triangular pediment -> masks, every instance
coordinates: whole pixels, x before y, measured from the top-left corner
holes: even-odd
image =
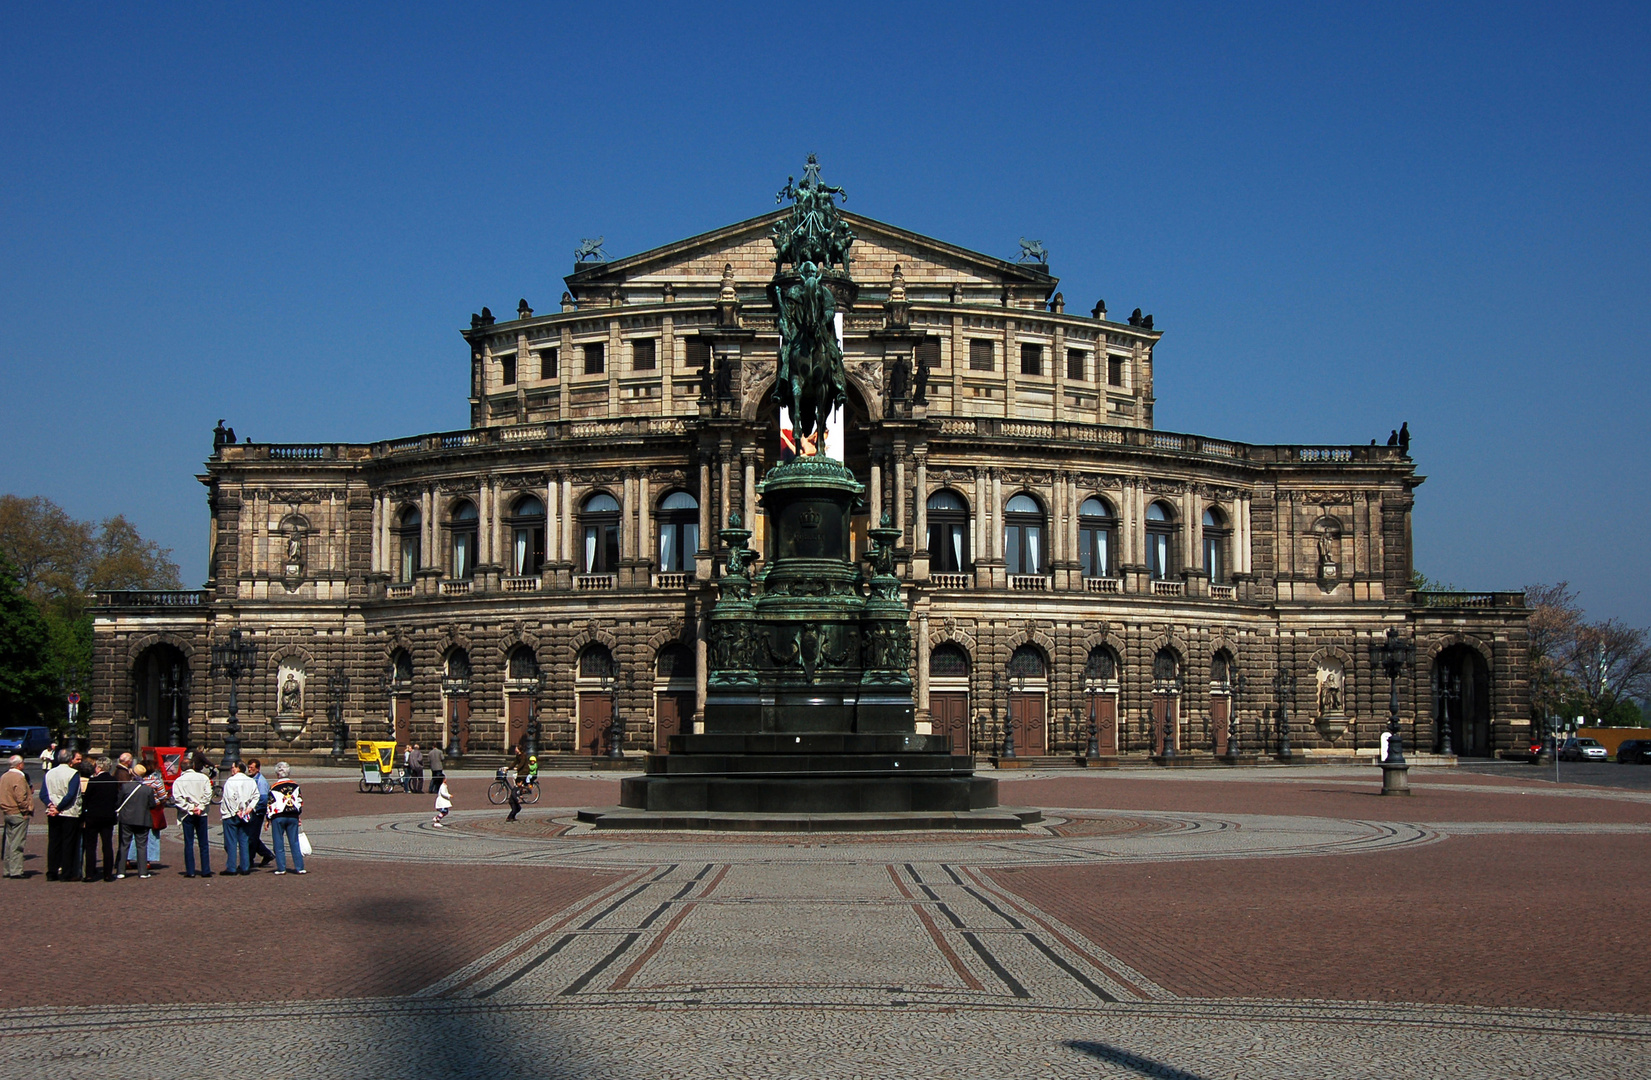
[[[637,254],[599,264],[589,264],[564,279],[573,293],[624,286],[705,286],[719,283],[727,266],[733,266],[735,280],[744,286],[767,281],[774,271],[771,227],[789,211],[779,210]],[[957,246],[842,210],[839,216],[857,235],[850,253],[850,276],[866,286],[888,281],[897,264],[910,290],[961,287],[1010,286],[1039,289],[1052,293],[1058,281],[1040,264],[1019,264]]]

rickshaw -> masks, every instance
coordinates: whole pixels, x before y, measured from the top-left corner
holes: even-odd
[[[140,752],[142,762],[150,773],[158,773],[163,779],[169,795],[173,784],[187,765],[188,749],[183,747],[141,747]]]
[[[372,741],[362,740],[357,743],[358,760],[362,770],[362,776],[358,786],[362,794],[376,789],[381,793],[387,793],[402,783],[401,769],[395,764],[397,743],[393,741]]]

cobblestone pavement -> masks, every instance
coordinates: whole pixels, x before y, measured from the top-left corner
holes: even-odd
[[[143,980],[107,980],[98,948],[84,952],[103,997],[62,996],[37,950],[27,978],[44,996],[0,1014],[0,1077],[168,1077],[257,1068],[313,1077],[1144,1077],[1624,1077],[1651,1074],[1651,1018],[1637,940],[1651,894],[1651,824],[1632,801],[1521,796],[1492,782],[1444,780],[1412,800],[1363,800],[1334,775],[1256,776],[1215,781],[1036,776],[1004,785],[1006,800],[1041,790],[1075,793],[1028,836],[609,835],[575,825],[568,805],[534,808],[507,826],[498,810],[459,810],[440,831],[410,801],[340,798],[306,827],[317,850],[307,877],[69,885],[24,881],[10,910],[46,914],[55,938],[23,925],[20,941],[178,940],[191,925],[202,975],[182,998],[156,994]],[[1532,947],[1525,928],[1563,913],[1581,948]],[[258,927],[231,954],[214,916]],[[1364,811],[1338,816],[1302,812],[1324,800]],[[1157,800],[1216,803],[1209,809],[1140,808]],[[423,952],[418,964],[394,962],[409,941]],[[611,793],[611,780],[559,780]],[[1570,813],[1570,802],[1606,807],[1600,815]],[[71,914],[43,902],[69,891]]]

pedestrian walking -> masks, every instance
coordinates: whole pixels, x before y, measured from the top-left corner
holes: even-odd
[[[40,793],[48,818],[47,881],[78,880],[80,869],[80,850],[81,778],[78,769],[81,759],[80,753],[61,749],[58,753],[58,762],[44,777]]]
[[[163,775],[159,772],[148,772],[145,766],[133,765],[131,769],[133,778],[140,779],[151,787],[155,796],[151,812],[151,826],[146,842],[147,858],[151,871],[162,868],[160,862],[160,835],[166,825],[164,809],[169,797]],[[123,850],[126,870],[133,870],[137,861],[134,846],[129,846]]]
[[[112,775],[113,762],[106,755],[96,762],[93,776],[87,781],[83,795],[82,813],[83,875],[86,881],[115,881],[118,870],[114,836],[123,787]],[[99,871],[99,845],[102,853],[102,869]]]
[[[410,745],[407,755],[407,766],[411,789],[415,793],[424,793],[424,755],[419,745],[415,742]]]
[[[516,820],[522,806],[521,796],[522,792],[520,781],[518,780],[507,786],[507,800],[510,809],[506,819],[508,823]]]
[[[270,781],[263,775],[260,760],[256,758],[249,758],[246,763],[247,775],[252,778],[258,787],[259,799],[249,823],[248,842],[250,855],[259,858],[258,867],[268,866],[275,856],[261,838],[267,821],[271,787]]]
[[[204,756],[197,751],[190,760],[190,768],[179,775],[173,783],[172,797],[177,810],[184,847],[185,877],[197,877],[195,849],[199,849],[199,876],[211,878],[208,810],[211,802],[211,782],[206,774],[207,762]]]
[[[133,778],[121,785],[121,800],[117,813],[120,830],[120,849],[125,850],[130,843],[135,854],[137,875],[142,879],[150,878],[148,834],[152,828],[152,812],[155,802],[154,788],[144,781],[145,771],[143,765],[134,765],[132,770]],[[125,878],[124,870],[115,877]]]
[[[271,787],[271,795],[268,809],[276,869],[274,873],[281,876],[287,873],[284,847],[290,850],[292,867],[297,874],[306,873],[301,845],[301,823],[302,800],[300,787],[290,774],[290,766],[285,762],[278,762],[275,770],[276,778]]]
[[[245,772],[243,763],[234,760],[231,764],[231,776],[225,781],[220,802],[220,812],[225,852],[225,876],[251,874],[248,830],[258,799],[258,786]]]
[[[0,778],[0,813],[4,819],[3,848],[4,877],[21,879],[25,877],[24,866],[25,845],[29,826],[34,810],[34,795],[24,770],[24,758],[20,755],[12,755],[9,760],[9,768]]]
[[[57,759],[58,745],[55,741],[42,750],[38,758],[43,775],[54,767]]]
[[[431,790],[437,790],[445,779],[443,755],[439,745],[433,744],[426,755],[426,763],[429,769]]]
[[[450,813],[452,805],[452,798],[447,784],[444,779],[437,790],[435,805],[435,815],[432,823],[434,827],[444,827],[443,822],[446,816]]]

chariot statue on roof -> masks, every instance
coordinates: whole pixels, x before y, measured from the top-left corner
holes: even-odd
[[[776,196],[777,204],[791,198],[793,204],[790,214],[774,225],[771,235],[776,251],[775,258],[776,270],[788,265],[799,267],[805,262],[811,262],[825,271],[839,265],[844,275],[849,273],[848,249],[857,237],[841,220],[835,200],[840,197],[847,201],[844,188],[823,184],[820,179],[817,157],[810,153],[800,185],[791,176]]]

